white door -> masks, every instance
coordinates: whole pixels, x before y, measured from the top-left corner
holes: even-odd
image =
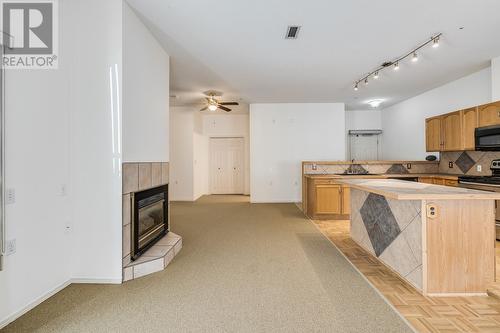
[[[210,138],[210,190],[211,194],[243,194],[244,190],[244,138]]]

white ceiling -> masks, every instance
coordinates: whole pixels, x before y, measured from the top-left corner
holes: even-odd
[[[386,99],[383,108],[488,66],[490,59],[500,55],[500,0],[424,0],[418,1],[384,0],[352,0],[348,1],[318,0],[221,0],[215,1],[189,0],[127,0],[157,37],[171,56],[171,94],[177,95],[174,104],[189,104],[201,97],[201,92],[210,89],[225,91],[224,99],[241,99],[247,103],[270,102],[344,102],[349,109],[367,109],[366,101],[376,98]],[[403,63],[399,72],[386,70],[379,79],[355,92],[353,82],[382,63],[409,51],[438,32],[444,33],[439,49],[427,48],[420,53],[420,60],[417,64]],[[298,40],[285,40],[284,36],[288,25],[302,25]]]

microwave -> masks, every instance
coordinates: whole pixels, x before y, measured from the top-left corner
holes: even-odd
[[[488,151],[500,151],[500,125],[493,125],[495,126],[481,127],[475,129],[475,150]]]

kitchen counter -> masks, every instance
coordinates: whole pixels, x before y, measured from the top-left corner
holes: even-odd
[[[352,178],[356,179],[365,178],[377,178],[381,179],[394,178],[422,178],[420,177],[429,178],[437,177],[444,179],[455,180],[459,179],[457,175],[443,174],[413,174],[408,174],[305,174],[304,177],[314,179],[337,179]]]
[[[350,234],[352,239],[402,278],[420,290],[424,295],[437,296],[463,296],[486,295],[487,285],[495,280],[495,199],[500,199],[500,193],[494,193],[447,186],[388,179],[344,179],[334,181],[350,189]]]
[[[350,187],[381,195],[390,198],[400,200],[461,200],[465,199],[470,200],[500,200],[500,193],[482,191],[456,187],[444,186],[422,183],[391,179],[348,179],[342,178],[337,180],[337,183],[349,185]]]

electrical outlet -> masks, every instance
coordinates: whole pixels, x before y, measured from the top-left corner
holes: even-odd
[[[437,217],[437,213],[438,214],[436,205],[431,203],[432,204],[427,204],[426,208],[427,214],[426,213],[427,218],[433,219]]]
[[[72,230],[72,226],[71,221],[66,221],[65,226],[65,234],[69,234]]]
[[[11,239],[13,240],[7,240],[6,245],[6,256],[14,254],[16,251],[16,239]]]
[[[313,164],[312,166],[312,170],[317,170],[317,164]]]
[[[61,184],[59,188],[59,195],[63,197],[66,196],[67,196],[67,188],[66,184]]]
[[[454,165],[453,161],[449,161],[448,166],[449,168],[453,168],[454,166]]]
[[[7,189],[6,190],[6,198],[5,200],[6,204],[14,204],[16,200],[15,189],[13,188],[9,188]]]
[[[406,167],[409,171],[412,167],[412,164],[411,163],[407,163]]]
[[[482,172],[482,165],[477,165],[476,168],[477,172]]]

